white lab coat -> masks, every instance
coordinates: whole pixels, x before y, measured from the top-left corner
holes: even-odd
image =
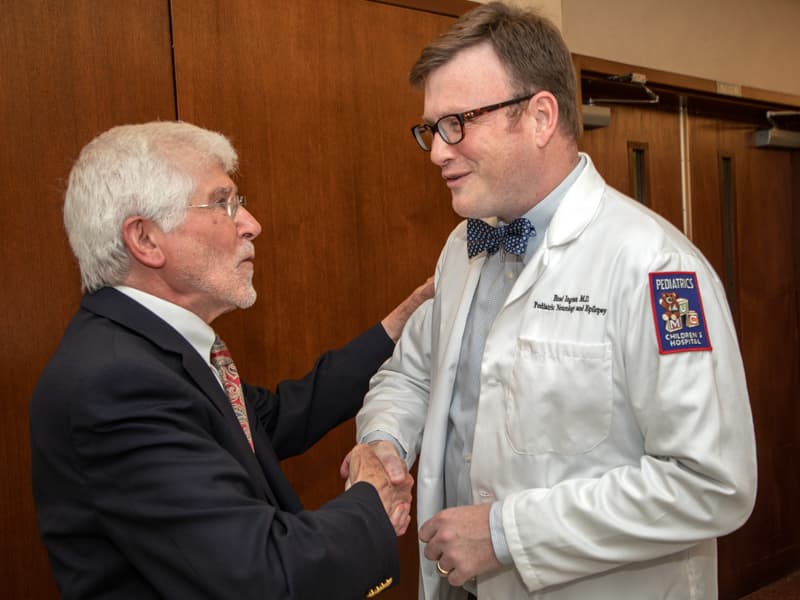
[[[678,230],[654,213],[608,186],[590,161],[564,197],[541,244],[524,269],[489,332],[481,365],[481,388],[470,474],[475,503],[503,502],[502,521],[514,565],[477,579],[479,600],[647,600],[704,600],[717,598],[715,538],[742,526],[753,508],[756,486],[756,457],[753,427],[742,361],[723,286],[704,257]],[[437,264],[435,298],[421,307],[407,325],[393,355],[376,374],[357,420],[358,437],[379,429],[394,436],[408,452],[409,466],[420,455],[417,482],[419,525],[444,508],[442,474],[447,420],[464,325],[485,257],[467,258],[465,223],[452,232]],[[712,350],[659,354],[656,330],[659,309],[651,299],[649,272],[696,272]],[[421,599],[436,600],[461,596],[448,591],[420,546]]]

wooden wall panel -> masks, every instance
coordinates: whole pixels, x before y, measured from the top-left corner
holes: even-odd
[[[361,0],[290,0],[221,2],[216,0],[173,0],[174,45],[180,118],[227,133],[241,154],[240,187],[248,196],[248,206],[264,229],[256,244],[255,283],[259,296],[255,307],[225,316],[215,324],[231,346],[246,380],[273,387],[278,380],[304,373],[322,350],[337,346],[378,321],[431,273],[446,236],[458,220],[451,207],[450,195],[428,155],[418,149],[409,130],[422,113],[422,95],[407,84],[408,72],[424,44],[448,27],[454,18],[407,8]],[[314,508],[342,491],[337,468],[354,441],[353,423],[346,423],[304,456],[286,461],[283,466],[307,507]],[[411,598],[417,590],[417,544],[414,526],[402,540],[402,585],[385,596]]]
[[[57,597],[45,552],[37,533],[31,491],[28,421],[28,403],[37,378],[80,300],[79,277],[62,226],[62,195],[68,171],[80,148],[99,132],[121,122],[174,118],[174,94],[171,64],[168,7],[164,0],[128,0],[123,3],[87,0],[69,2],[0,0],[0,177],[5,193],[0,208],[0,261],[3,271],[2,295],[3,310],[0,314],[2,409],[0,413],[0,541],[0,587],[4,598],[44,599]]]

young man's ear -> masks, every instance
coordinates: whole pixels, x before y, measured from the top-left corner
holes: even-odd
[[[557,100],[551,92],[545,91],[541,91],[531,98],[528,110],[535,120],[535,138],[537,146],[541,148],[547,145],[555,132],[558,126],[559,109]]]
[[[133,259],[145,266],[156,269],[162,267],[165,261],[165,256],[160,244],[163,237],[163,233],[160,228],[150,220],[140,216],[131,216],[124,221],[122,227],[122,236],[129,253]]]

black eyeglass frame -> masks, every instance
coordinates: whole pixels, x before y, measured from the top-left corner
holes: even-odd
[[[531,99],[536,93],[513,98],[509,100],[494,104],[458,113],[448,114],[441,117],[432,125],[425,123],[418,124],[411,127],[411,132],[415,140],[421,149],[426,152],[430,152],[431,148],[424,142],[422,136],[425,131],[431,131],[432,138],[438,132],[443,141],[449,145],[455,145],[459,143],[464,139],[465,133],[465,123],[479,116]],[[455,140],[451,141],[439,126],[446,119],[456,118],[460,127],[460,136]]]

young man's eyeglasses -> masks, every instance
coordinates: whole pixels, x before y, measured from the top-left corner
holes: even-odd
[[[534,94],[518,97],[502,102],[459,113],[445,115],[439,119],[432,125],[424,123],[413,126],[411,131],[419,147],[426,152],[430,153],[435,133],[439,133],[443,141],[450,145],[455,145],[462,141],[465,135],[464,128],[464,123],[481,115],[531,99]]]

